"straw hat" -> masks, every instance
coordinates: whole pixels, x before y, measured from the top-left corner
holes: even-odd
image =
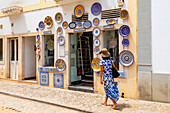
[[[100,51],[100,55],[103,57],[110,57],[110,54],[106,48],[104,48]]]

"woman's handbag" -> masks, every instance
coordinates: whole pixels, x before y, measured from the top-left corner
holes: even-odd
[[[113,78],[116,78],[120,76],[119,72],[117,71],[113,65],[113,63],[112,66],[112,74]],[[112,61],[110,62],[112,63]]]

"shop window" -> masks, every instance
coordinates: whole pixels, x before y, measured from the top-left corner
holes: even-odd
[[[103,47],[106,48],[107,48],[111,55],[111,59],[113,60],[115,65],[118,71],[119,69],[119,39],[118,30],[107,30],[109,31],[104,31],[103,36],[103,43],[104,41],[103,45],[104,43]]]
[[[0,61],[3,61],[3,39],[0,39]]]
[[[45,35],[44,38],[44,43],[45,45],[44,48],[45,46],[44,51],[44,66],[54,66],[54,35]]]

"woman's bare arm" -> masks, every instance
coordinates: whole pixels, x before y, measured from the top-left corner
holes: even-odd
[[[100,79],[102,85],[103,83],[102,79],[103,73],[103,66],[99,66],[101,67],[100,74]]]

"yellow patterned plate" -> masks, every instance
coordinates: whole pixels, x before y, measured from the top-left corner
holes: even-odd
[[[120,18],[124,20],[128,18],[128,11],[124,9],[120,11]]]
[[[61,13],[58,12],[57,14],[56,12],[55,19],[58,24],[62,22],[63,18]]]
[[[48,50],[52,51],[54,48],[54,41],[51,39],[49,39],[46,44],[47,44],[47,46]]]
[[[60,36],[63,32],[62,28],[60,27],[58,27],[57,32]]]
[[[66,67],[66,64],[64,60],[62,59],[57,59],[56,63],[56,67],[58,71],[64,71]]]
[[[91,65],[93,70],[96,71],[100,71],[101,67],[100,69],[100,64],[99,64],[101,59],[97,58],[94,58],[92,61]]]
[[[52,27],[53,23],[53,21],[51,17],[49,16],[47,16],[44,21],[44,23],[47,28],[48,29]]]
[[[84,7],[81,5],[77,5],[74,10],[74,15],[78,18],[82,17],[84,13]]]
[[[65,20],[62,25],[64,29],[67,29],[68,25],[68,24]]]

